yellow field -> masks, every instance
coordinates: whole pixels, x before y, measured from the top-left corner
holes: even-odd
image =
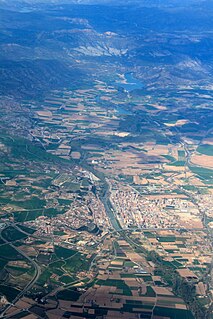
[[[191,163],[192,163],[196,165],[203,166],[201,167],[213,168],[213,160],[212,156],[209,156],[202,154],[203,155],[199,154],[194,154],[191,158]]]

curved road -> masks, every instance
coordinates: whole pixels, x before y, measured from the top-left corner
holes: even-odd
[[[35,269],[35,273],[33,278],[31,280],[25,287],[16,297],[10,304],[5,307],[4,311],[0,314],[0,318],[5,318],[5,314],[15,303],[19,301],[28,290],[30,290],[38,279],[41,274],[41,269],[34,260],[33,260],[22,251],[17,248],[19,247],[14,246],[12,243],[7,241],[2,235],[2,231],[4,228],[0,230],[0,238],[7,244],[8,244],[26,259],[29,261],[34,268]]]

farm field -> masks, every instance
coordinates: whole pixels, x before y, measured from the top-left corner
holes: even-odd
[[[212,269],[213,191],[212,69],[212,4],[208,1],[142,1],[78,0],[68,1],[15,1],[0,1],[0,76],[0,281],[0,318],[47,319],[212,319],[213,295]]]

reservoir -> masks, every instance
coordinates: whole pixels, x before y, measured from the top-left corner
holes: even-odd
[[[123,76],[125,76],[125,79],[120,81],[116,81],[116,85],[117,85],[127,91],[130,92],[137,89],[141,89],[145,86],[141,83],[141,81],[137,79],[133,76],[133,73],[127,73]]]

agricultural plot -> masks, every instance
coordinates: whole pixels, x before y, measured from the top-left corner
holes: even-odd
[[[160,91],[158,97],[154,97],[142,87],[134,92],[125,92],[112,74],[109,79],[88,83],[84,89],[79,88],[54,90],[37,102],[28,105],[33,116],[29,139],[2,137],[0,143],[2,154],[0,165],[0,177],[2,188],[0,195],[1,215],[4,225],[1,234],[9,244],[0,242],[0,276],[7,275],[0,289],[9,301],[30,282],[35,270],[25,260],[22,253],[27,255],[39,268],[39,278],[27,292],[33,305],[27,306],[34,315],[44,316],[46,311],[48,316],[92,318],[104,316],[111,318],[165,317],[171,319],[193,318],[183,299],[178,297],[182,292],[174,287],[174,277],[177,283],[193,283],[198,298],[204,305],[208,305],[207,287],[199,283],[205,276],[211,260],[210,244],[206,229],[212,222],[211,186],[212,180],[211,160],[212,146],[205,133],[210,124],[201,111],[201,116],[195,119],[187,110],[183,117],[180,101],[183,91],[174,93],[172,88],[165,99],[165,90]],[[116,75],[121,81],[125,81],[125,75]],[[205,125],[198,123],[201,117]],[[202,132],[197,134],[199,124]]]

